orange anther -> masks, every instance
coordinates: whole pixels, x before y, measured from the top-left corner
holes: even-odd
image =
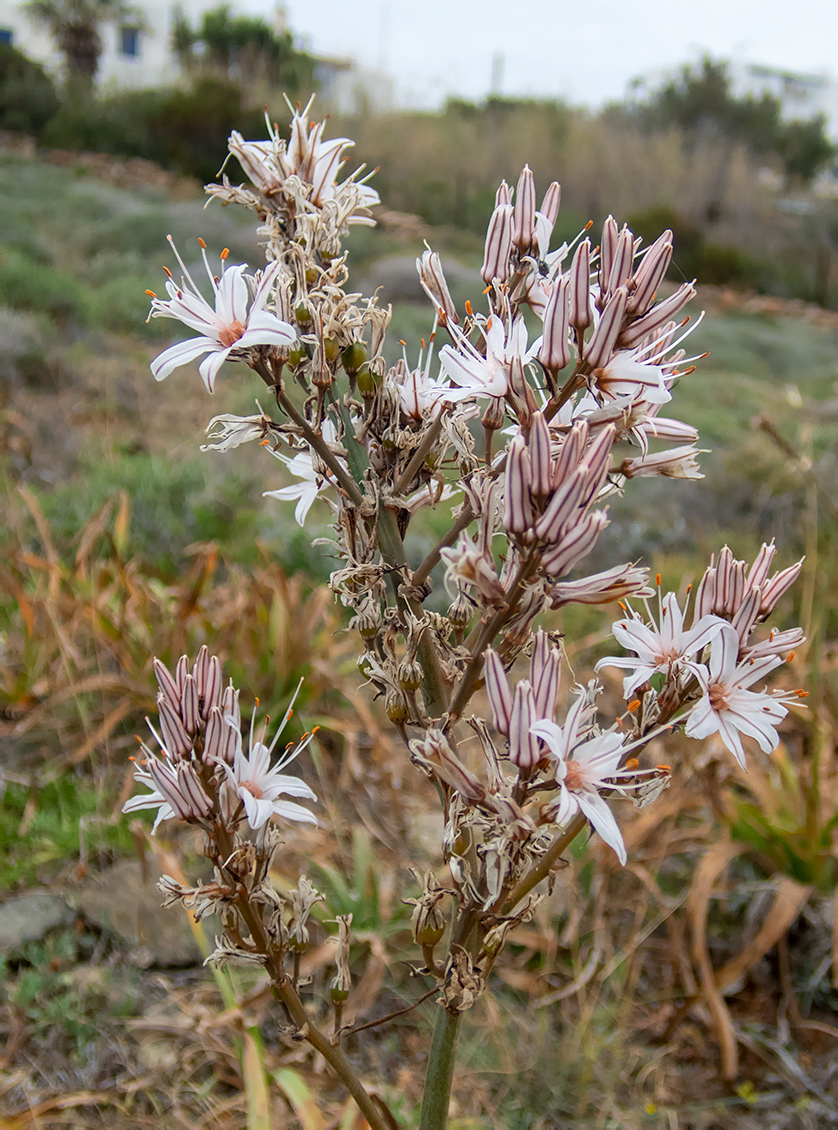
[[[491,289],[492,289],[491,284],[484,289],[482,293],[484,296],[490,293]]]
[[[635,699],[627,705],[627,712],[632,713],[640,707],[641,703],[640,699]]]
[[[469,317],[473,316],[473,310],[470,301],[467,299],[465,302],[465,308],[466,312]]]
[[[795,650],[793,650],[787,654],[785,661],[787,662],[791,662],[794,658],[795,654]]]
[[[592,229],[594,223],[593,220],[589,220],[583,229],[583,231],[588,231],[591,227]]]
[[[637,758],[631,758],[626,761],[624,767],[625,769],[634,770],[638,768],[640,763]]]
[[[156,293],[148,289],[145,292],[147,296],[151,297],[152,298],[157,298]]]
[[[163,268],[164,271],[169,278],[173,278],[172,273],[168,267],[164,265]]]
[[[399,343],[403,345],[403,347],[407,348],[407,344],[405,340],[399,339]]]
[[[198,241],[199,245],[202,249],[206,249],[206,244],[204,240],[200,237],[198,237]]]
[[[656,584],[659,588],[660,587],[662,583],[661,574],[657,572],[656,577]]]
[[[226,260],[230,253],[229,248],[224,247],[220,254],[220,258],[222,262]]]
[[[656,765],[656,769],[660,770],[667,773],[671,773],[671,767],[666,764],[660,764]]]

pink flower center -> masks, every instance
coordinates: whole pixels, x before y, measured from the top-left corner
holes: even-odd
[[[708,695],[711,707],[716,712],[727,709],[728,705],[727,695],[729,690],[726,685],[721,683],[716,683],[709,686]]]
[[[228,348],[234,345],[245,333],[245,327],[239,320],[235,320],[221,329],[218,334],[218,340],[223,346]]]
[[[241,783],[240,787],[246,790],[256,799],[263,799],[263,791],[257,783],[253,781],[245,781]]]
[[[680,653],[678,649],[673,646],[668,651],[660,650],[655,657],[657,665],[669,664],[676,661],[680,658]]]
[[[572,791],[578,791],[583,789],[586,783],[583,766],[577,761],[569,761],[566,765],[566,774],[563,782],[566,788]]]

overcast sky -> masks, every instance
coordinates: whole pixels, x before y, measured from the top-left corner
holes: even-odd
[[[501,94],[554,96],[595,106],[624,95],[628,81],[635,75],[700,57],[703,52],[811,73],[838,74],[838,0],[643,0],[639,5],[620,0],[296,0],[285,3],[291,28],[315,53],[355,57],[362,64],[383,69],[394,77],[399,104],[438,106],[451,94],[478,99],[489,93],[494,58],[501,70]],[[240,0],[240,8],[270,16],[274,8],[273,0]]]

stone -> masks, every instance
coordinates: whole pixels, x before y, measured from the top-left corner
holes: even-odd
[[[63,898],[46,890],[37,890],[11,899],[0,905],[0,954],[11,954],[26,943],[39,940],[52,930],[68,925],[74,918],[74,911]]]
[[[139,861],[124,861],[89,879],[75,899],[76,905],[86,918],[101,929],[117,936],[131,952],[135,964],[145,967],[180,967],[201,964],[202,957],[192,932],[186,912],[180,906],[162,907],[163,896],[156,885],[161,873],[152,859],[148,857],[145,876]],[[210,944],[216,930],[214,920],[210,919],[203,923]]]

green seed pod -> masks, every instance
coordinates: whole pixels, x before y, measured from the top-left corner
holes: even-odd
[[[319,275],[319,271],[314,267],[308,267],[305,272],[305,277],[306,283],[310,286],[317,282]]]
[[[349,995],[349,991],[332,986],[330,989],[331,1000],[333,1004],[341,1004],[346,1002]]]
[[[391,721],[397,724],[406,722],[409,717],[409,712],[406,704],[400,694],[391,691],[387,695],[385,703],[385,709],[388,716]]]
[[[358,390],[364,399],[371,399],[375,397],[376,391],[376,382],[374,376],[370,370],[368,365],[364,363],[358,372],[356,377]]]
[[[439,943],[445,931],[444,919],[440,924],[440,915],[435,912],[430,912],[425,916],[421,917],[414,932],[416,941],[419,945],[432,947]]]
[[[415,691],[421,686],[422,680],[422,670],[419,664],[414,660],[404,659],[399,665],[397,673],[397,677],[399,684],[403,690],[410,691]]]
[[[359,372],[367,359],[367,350],[365,344],[361,341],[356,341],[345,347],[342,353],[341,358],[344,369],[348,375],[352,376]]]
[[[338,341],[334,338],[326,337],[323,342],[324,356],[329,363],[334,363],[338,358],[340,354],[340,346]]]
[[[295,318],[298,323],[302,325],[310,322],[312,318],[311,313],[306,305],[301,303],[295,308]]]

